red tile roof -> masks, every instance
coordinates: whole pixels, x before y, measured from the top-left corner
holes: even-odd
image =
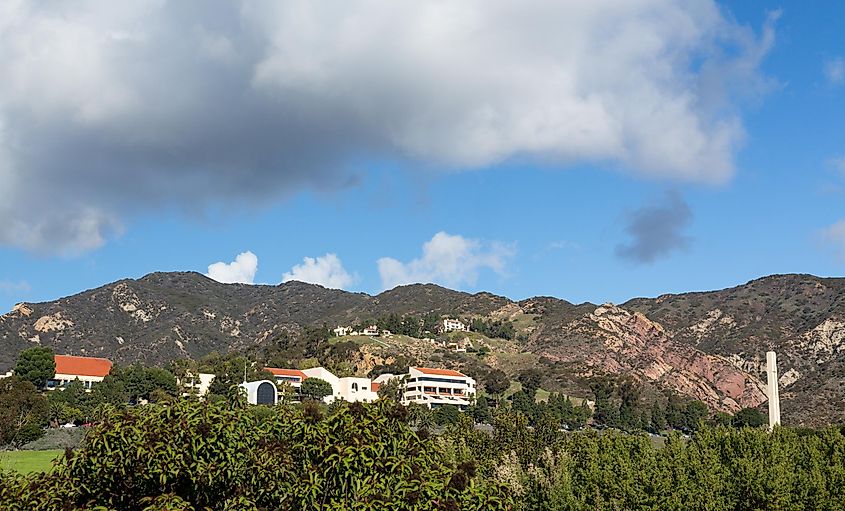
[[[97,377],[104,377],[109,374],[113,363],[107,359],[101,358],[61,355],[54,355],[56,367],[56,374]]]
[[[300,370],[294,369],[272,368],[267,367],[266,370],[270,372],[275,376],[295,377],[299,377],[303,381],[308,377],[305,373]]]
[[[467,376],[459,372],[453,370],[441,369],[422,367],[415,367],[415,369],[425,374],[435,375],[448,376],[466,377]]]

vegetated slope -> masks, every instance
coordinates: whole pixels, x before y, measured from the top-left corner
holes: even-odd
[[[292,281],[276,286],[231,284],[221,284],[197,273],[154,273],[137,280],[123,280],[52,302],[17,305],[13,311],[0,317],[0,369],[5,370],[12,366],[18,351],[34,344],[48,345],[58,352],[110,358],[119,363],[143,362],[149,364],[161,364],[183,357],[198,358],[212,351],[246,350],[298,330],[303,326],[324,323],[328,325],[346,324],[390,313],[464,313],[475,311],[484,314],[506,303],[506,299],[484,293],[473,295],[430,285],[403,286],[375,297]]]
[[[779,353],[782,407],[787,422],[811,424],[845,421],[845,279],[828,279],[802,275],[772,276],[727,290],[635,299],[619,306],[570,303],[553,297],[538,297],[516,302],[487,293],[468,294],[429,284],[402,286],[372,297],[293,281],[278,286],[221,284],[196,273],[155,273],[136,280],[124,280],[52,302],[20,305],[0,319],[0,372],[10,368],[19,350],[37,344],[53,347],[57,352],[107,357],[119,363],[163,364],[180,357],[198,358],[210,352],[245,351],[273,343],[308,325],[349,325],[389,314],[447,314],[514,321],[518,333],[519,349],[531,357],[492,354],[489,361],[467,353],[439,359],[463,367],[497,366],[514,375],[517,361],[539,360],[546,364],[547,378],[561,387],[587,393],[587,379],[599,374],[627,375],[654,389],[670,388],[727,412],[765,403],[765,352],[772,348]],[[375,353],[384,348],[374,345],[367,348],[382,359],[407,353]]]
[[[622,305],[626,309],[639,312],[663,326],[675,341],[727,359],[735,366],[751,374],[762,374],[765,369],[765,351],[774,350],[778,353],[782,407],[785,415],[799,422],[814,422],[814,418],[824,415],[833,421],[845,422],[845,278],[821,278],[809,275],[777,275],[754,280],[744,285],[720,291],[666,295],[653,299],[634,299]]]

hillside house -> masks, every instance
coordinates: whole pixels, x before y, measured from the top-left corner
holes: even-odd
[[[410,367],[409,372],[403,375],[384,374],[376,378],[375,382],[381,384],[395,378],[401,378],[402,390],[402,404],[416,403],[424,405],[431,409],[435,409],[448,404],[454,405],[463,411],[467,409],[476,395],[476,381],[472,378],[457,371],[452,370],[421,367]]]
[[[367,336],[378,336],[380,333],[379,328],[375,325],[371,325],[371,326],[364,328],[362,332],[362,335]]]
[[[461,321],[456,319],[445,318],[442,323],[442,332],[445,333],[456,331],[468,332],[470,327]]]
[[[339,326],[333,330],[334,335],[338,337],[347,336],[347,335],[351,335],[353,331],[352,327],[345,327]]]
[[[71,382],[77,379],[81,381],[85,387],[86,391],[90,391],[94,384],[102,381],[109,373],[112,367],[112,363],[109,359],[100,358],[64,355],[55,355],[54,358],[56,366],[55,374],[53,378],[47,381],[47,390],[62,389]]]

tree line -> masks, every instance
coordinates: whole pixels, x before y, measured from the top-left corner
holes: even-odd
[[[845,506],[845,436],[841,427],[814,430],[735,428],[703,425],[688,440],[674,433],[658,446],[648,436],[612,431],[566,432],[546,414],[532,427],[524,413],[507,408],[494,415],[491,432],[477,430],[468,414],[461,415],[438,436],[416,423],[415,409],[398,405],[388,398],[373,404],[347,403],[248,407],[235,392],[222,402],[184,400],[119,410],[108,406],[101,421],[89,433],[82,447],[65,453],[51,473],[26,476],[0,474],[0,508],[12,511],[83,510],[123,511],[308,509],[329,510],[405,509],[424,510],[750,510],[755,509],[840,510]]]

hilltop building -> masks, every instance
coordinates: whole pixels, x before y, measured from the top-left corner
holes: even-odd
[[[109,359],[100,358],[64,355],[55,355],[56,372],[53,378],[47,381],[47,390],[62,389],[71,382],[77,379],[81,381],[88,392],[94,384],[102,381],[109,373],[112,367],[112,363]]]
[[[457,406],[461,411],[469,407],[476,394],[476,381],[472,378],[457,371],[452,370],[421,367],[410,367],[408,373],[403,375],[384,374],[375,379],[375,383],[381,384],[395,378],[400,378],[402,389],[402,404],[416,403],[424,405],[431,409],[451,404]]]
[[[380,333],[378,326],[374,325],[371,325],[371,326],[364,328],[361,334],[365,336],[378,336]]]
[[[353,330],[352,327],[343,327],[339,326],[332,331],[334,332],[335,336],[340,337],[352,334]]]
[[[443,319],[442,328],[442,332],[445,333],[456,331],[461,331],[466,332],[470,331],[469,326],[465,324],[461,321],[456,319],[445,318],[447,319]]]

